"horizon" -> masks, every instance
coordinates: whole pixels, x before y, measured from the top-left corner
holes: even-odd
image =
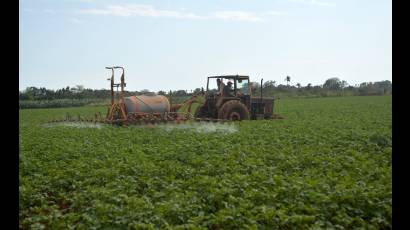
[[[110,90],[110,87],[104,88],[91,88],[83,85],[75,84],[77,85],[65,86],[57,88],[49,88],[41,86],[28,86],[28,87],[45,88],[48,90],[52,90],[54,91],[69,87],[70,89],[75,87],[80,86],[84,87],[84,89],[101,90]],[[168,94],[169,90],[161,90],[163,89],[157,90],[144,89],[136,90],[127,90],[127,86],[123,89],[126,91],[140,91],[149,90],[147,91],[158,93],[159,91],[163,91]],[[390,81],[392,85],[392,80],[381,80],[379,81],[361,82],[357,84],[350,84],[348,83],[346,87],[353,86],[353,87],[357,87],[362,83],[373,83],[377,82]],[[182,90],[189,91],[193,91],[198,88],[200,89],[202,87],[195,87],[197,88],[187,89],[169,89],[172,91],[177,91]],[[288,85],[285,83],[281,83],[275,82],[276,87],[281,86],[279,85],[286,86]],[[322,87],[325,82],[327,79],[321,84],[312,84],[311,86],[313,87],[318,86]],[[289,87],[290,86],[296,87],[297,83],[291,84],[293,83],[289,83]],[[23,89],[19,89],[19,92],[22,92],[27,89],[27,87],[25,88]],[[301,87],[306,87],[309,83],[305,85],[301,84]],[[250,81],[260,84],[260,81]],[[264,83],[265,83],[272,80],[269,80],[265,81],[265,78],[263,82]],[[343,81],[343,78],[339,80]],[[206,87],[206,83],[204,88],[205,89]]]
[[[105,70],[105,66],[118,65],[125,67],[126,91],[139,91],[147,89],[153,92],[175,90],[192,90],[206,86],[206,77],[212,75],[237,74],[250,76],[252,82],[275,80],[277,84],[286,84],[285,77],[291,76],[291,85],[322,85],[327,79],[335,77],[346,81],[350,85],[387,80],[392,82],[391,1],[291,0],[274,1],[262,0],[252,4],[246,0],[211,1],[195,3],[185,0],[152,2],[147,0],[134,1],[120,0],[66,0],[57,2],[49,0],[35,1],[19,0],[19,92],[29,87],[43,87],[54,90],[79,85],[93,89],[109,89],[108,79],[112,72]],[[120,72],[116,72],[115,78],[119,80]]]

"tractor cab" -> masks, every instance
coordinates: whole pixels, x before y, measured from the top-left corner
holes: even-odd
[[[250,95],[249,78],[248,76],[233,75],[230,75],[226,76],[214,76],[208,77],[207,84],[206,93],[207,95],[226,96],[229,94],[232,96],[246,95]],[[232,83],[231,87],[231,92],[226,92],[226,87],[230,83]]]
[[[250,98],[251,91],[250,93],[249,76],[233,75],[228,75],[226,76],[214,76],[208,77],[207,82],[207,86],[205,96],[209,101],[211,105],[215,104],[216,107],[219,107],[227,101],[230,100],[239,100],[246,104],[247,98]]]
[[[205,95],[205,103],[197,110],[196,117],[199,118],[208,118],[230,120],[241,120],[270,118],[272,116],[273,108],[273,98],[262,98],[262,93],[260,98],[251,98],[251,89],[249,76],[241,75],[222,75],[220,76],[211,76],[207,78],[207,85]]]

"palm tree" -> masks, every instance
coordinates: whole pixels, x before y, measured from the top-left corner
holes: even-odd
[[[301,88],[301,84],[299,83],[296,84],[297,88],[301,89],[299,88]]]
[[[290,78],[290,76],[286,76],[285,81],[287,82],[287,86],[289,86]]]
[[[343,80],[341,82],[341,87],[342,89],[348,86],[348,85],[347,81]]]

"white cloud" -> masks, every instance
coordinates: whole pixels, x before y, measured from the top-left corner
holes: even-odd
[[[301,3],[306,3],[309,1],[305,0],[289,0],[290,2]]]
[[[254,13],[250,12],[238,11],[218,11],[213,14],[213,17],[219,19],[231,20],[244,21],[252,21],[254,22],[259,21],[263,21],[263,19],[259,17]]]
[[[189,19],[218,19],[227,20],[246,21],[255,22],[259,21],[263,21],[263,19],[253,12],[237,11],[220,11],[214,12],[207,16],[199,15],[191,12],[187,12],[185,9],[177,10],[166,10],[158,9],[152,6],[148,5],[130,4],[125,5],[110,5],[104,8],[98,8],[82,9],[77,11],[82,14],[99,15],[107,15],[127,17],[133,16],[152,17],[164,17],[168,18]]]
[[[290,0],[288,1],[294,2],[308,4],[319,6],[326,6],[331,7],[336,6],[336,3],[332,2],[330,2],[319,0]]]
[[[67,2],[80,2],[89,3],[93,3],[97,1],[95,0],[64,0]]]
[[[263,15],[271,15],[275,16],[284,15],[288,15],[288,14],[287,12],[277,11],[268,11],[263,13],[265,14]]]
[[[83,9],[78,12],[86,14],[105,15],[121,16],[125,17],[134,16],[157,17],[179,18],[196,19],[204,19],[204,17],[196,15],[197,14],[185,12],[172,10],[160,10],[153,7],[154,6],[144,5],[130,4],[128,5],[110,5],[103,9]]]
[[[76,24],[80,24],[83,22],[77,18],[70,18],[69,21]]]
[[[332,7],[337,5],[333,2],[327,2],[315,0],[311,0],[311,4],[321,6],[330,6]]]

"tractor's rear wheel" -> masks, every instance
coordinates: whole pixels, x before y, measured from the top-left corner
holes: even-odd
[[[218,113],[218,119],[231,120],[249,120],[250,114],[249,116],[249,112],[247,108],[244,104],[239,101],[235,100],[231,100],[231,101],[226,102],[221,108]]]

